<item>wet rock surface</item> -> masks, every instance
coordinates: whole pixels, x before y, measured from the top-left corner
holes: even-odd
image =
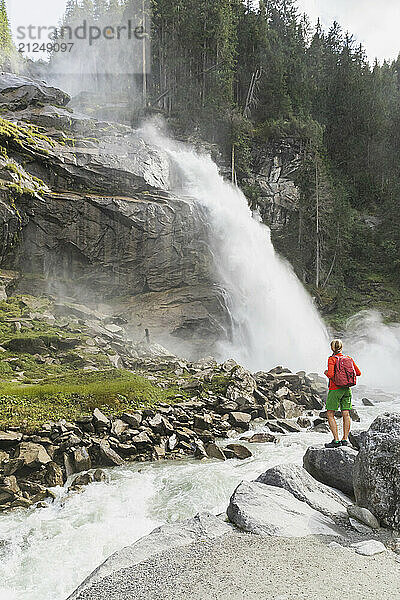
[[[185,347],[188,355],[197,356],[221,336],[229,323],[222,293],[215,284],[208,242],[208,231],[201,211],[189,198],[177,197],[169,193],[170,166],[166,155],[145,141],[142,134],[125,125],[97,120],[74,112],[66,106],[70,100],[67,94],[40,81],[2,72],[0,76],[0,103],[5,126],[11,126],[7,154],[0,158],[0,178],[5,184],[0,200],[0,236],[2,240],[2,267],[17,271],[19,291],[38,294],[51,290],[63,295],[86,300],[124,298],[119,307],[134,328],[140,324],[139,340],[145,327],[151,329],[153,337],[163,341],[165,336],[179,348]],[[18,186],[21,192],[14,199],[12,186]],[[25,273],[35,274],[34,280],[24,277]]]
[[[47,85],[42,81],[33,79],[12,73],[1,73],[0,82],[0,105],[5,106],[13,110],[19,109],[23,109],[31,105],[48,104],[66,105],[70,99],[67,94],[56,88]]]

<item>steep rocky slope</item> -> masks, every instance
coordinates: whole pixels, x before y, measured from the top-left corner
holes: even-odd
[[[147,144],[138,133],[123,125],[98,121],[66,109],[69,99],[67,95],[40,82],[4,73],[0,78],[0,102],[2,109],[0,140],[3,152],[0,158],[1,198],[0,206],[1,266],[18,274],[13,279],[14,289],[27,292],[74,296],[89,302],[109,301],[131,322],[133,331],[142,337],[144,328],[149,328],[154,337],[192,356],[204,350],[206,340],[212,344],[226,326],[222,296],[213,280],[206,222],[196,205],[188,198],[178,198],[169,193],[169,164],[165,155]]]
[[[302,148],[302,142],[298,140],[289,139],[256,145],[252,148],[251,159],[251,175],[242,182],[256,199],[253,203],[254,207],[258,209],[263,220],[272,229],[274,237],[284,233],[284,229],[290,224],[293,217],[298,210],[298,204],[300,193],[294,182],[298,170],[302,163],[304,152]]]

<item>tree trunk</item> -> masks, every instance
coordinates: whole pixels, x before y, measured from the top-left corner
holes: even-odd
[[[316,197],[316,288],[319,288],[320,280],[320,201],[319,180],[318,161],[318,157],[316,154],[315,161],[315,175]]]

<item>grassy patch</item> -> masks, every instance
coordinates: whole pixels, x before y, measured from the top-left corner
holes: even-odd
[[[53,345],[57,347],[60,341],[59,335],[48,333],[33,332],[14,336],[10,339],[2,342],[3,347],[11,351],[35,354],[46,350]]]
[[[50,325],[39,315],[49,309],[49,301],[45,298],[19,296],[0,302],[0,344],[5,350],[0,353],[0,429],[9,426],[18,426],[27,431],[36,431],[44,422],[62,419],[74,420],[80,416],[90,414],[96,406],[108,415],[117,415],[124,411],[155,405],[161,402],[169,403],[208,394],[225,395],[231,377],[223,373],[217,373],[208,381],[199,380],[187,372],[178,375],[172,370],[152,374],[151,381],[146,374],[111,368],[108,355],[86,344],[88,337],[85,327],[61,319]]]
[[[21,333],[33,331],[48,332],[54,332],[60,330],[49,325],[44,321],[36,319],[31,320],[30,315],[31,310],[38,313],[43,311],[47,308],[48,304],[45,299],[29,297],[30,296],[17,296],[11,297],[6,300],[0,301],[0,345],[7,339],[17,335],[14,325],[15,321],[21,321],[23,325],[24,320],[29,321],[29,327],[22,326]],[[32,308],[26,304],[31,301],[33,302]]]
[[[230,376],[225,374],[218,374],[214,375],[209,383],[205,382],[203,385],[203,390],[211,392],[216,395],[226,396],[225,395],[230,382]]]
[[[5,352],[1,353],[0,358],[0,380],[7,381],[15,379],[19,373],[23,372],[23,378],[20,382],[27,383],[34,383],[51,376],[58,376],[68,374],[74,374],[76,370],[82,368],[84,360],[77,354],[72,351],[70,351],[60,356],[59,362],[43,362],[39,357],[29,354]],[[102,354],[102,360],[97,362],[93,361],[93,367],[104,368],[104,364],[109,367],[110,363],[106,363]]]
[[[42,313],[49,307],[49,301],[45,298],[36,298],[29,296],[16,296],[0,303],[0,345],[7,350],[0,353],[0,380],[11,380],[17,377],[24,383],[33,383],[46,377],[68,374],[72,373],[86,365],[101,369],[110,368],[111,364],[107,356],[102,352],[94,353],[85,343],[87,336],[84,327],[71,324],[66,327],[64,322],[49,324],[38,315],[34,318],[36,313]]]
[[[50,378],[37,385],[23,385],[15,383],[6,383],[0,384],[0,428],[12,425],[22,427],[27,431],[37,430],[45,421],[62,419],[73,420],[81,416],[89,414],[97,407],[109,416],[119,414],[123,411],[152,406],[161,402],[173,402],[178,394],[185,393],[174,385],[163,390],[145,378],[123,370],[112,369],[107,371],[93,372],[80,371],[72,375]]]

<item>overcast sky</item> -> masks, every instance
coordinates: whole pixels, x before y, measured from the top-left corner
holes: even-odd
[[[399,35],[400,17],[400,0],[298,0],[299,9],[308,14],[313,25],[319,17],[326,28],[335,20],[339,22],[343,28],[356,36],[357,40],[363,44],[371,61],[376,57],[380,60],[397,58],[400,51],[400,39]]]
[[[364,44],[371,62],[377,56],[379,60],[397,58],[400,51],[399,27],[400,23],[400,0],[298,0],[299,10],[308,14],[313,24],[320,16],[324,26],[328,27],[336,19],[346,31],[347,29],[356,36],[358,41]],[[16,29],[19,25],[57,25],[64,11],[66,0],[6,0],[9,14],[15,39]]]

